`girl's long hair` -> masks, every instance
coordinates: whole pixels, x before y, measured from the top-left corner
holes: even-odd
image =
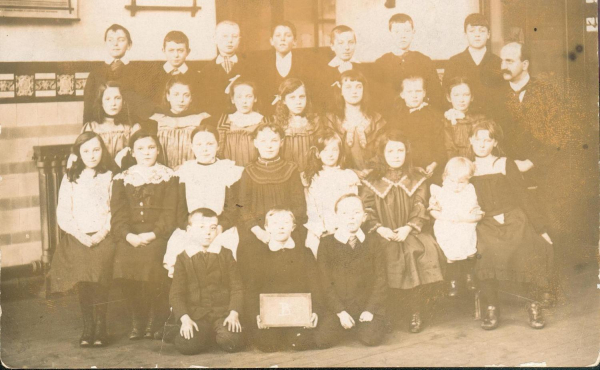
[[[325,127],[317,132],[314,140],[314,144],[307,153],[307,167],[304,176],[309,185],[311,184],[314,178],[323,168],[323,164],[320,158],[317,157],[317,154],[324,150],[327,145],[332,141],[336,141],[339,149],[339,157],[337,163],[337,165],[343,166],[345,162],[345,155],[343,142],[339,135],[333,130],[331,128]]]
[[[107,116],[104,110],[102,102],[103,102],[103,96],[105,92],[108,88],[118,88],[121,94],[123,101],[122,109],[114,118],[115,124],[131,125],[132,120],[131,120],[129,107],[127,103],[123,94],[122,88],[119,82],[113,81],[107,81],[107,82],[100,84],[97,91],[93,106],[93,118],[97,123],[102,124]]]
[[[359,71],[352,69],[342,73],[338,81],[339,85],[338,87],[333,87],[335,89],[335,103],[333,109],[335,115],[343,121],[345,118],[345,111],[346,103],[342,94],[342,86],[345,81],[353,81],[360,82],[363,86],[363,96],[360,105],[360,110],[367,119],[372,120],[375,113],[372,111],[369,92],[369,84],[367,78]]]
[[[118,172],[118,168],[112,157],[111,157],[101,136],[91,131],[86,131],[79,135],[76,139],[72,147],[72,153],[76,155],[77,159],[73,162],[71,166],[67,171],[67,177],[70,182],[77,182],[82,172],[86,167],[81,157],[80,149],[83,144],[95,138],[97,138],[102,149],[102,154],[100,162],[94,169],[97,175],[99,173],[103,174],[110,170],[114,173]]]
[[[304,86],[307,97],[307,101],[306,106],[301,116],[307,117],[310,122],[313,122],[316,118],[316,114],[313,113],[312,108],[312,104],[307,87],[299,78],[288,78],[282,82],[279,88],[279,95],[281,99],[277,102],[275,112],[275,122],[285,129],[287,128],[289,120],[290,112],[284,102],[287,95],[294,92],[300,87]]]
[[[377,152],[373,166],[373,171],[371,171],[367,177],[367,180],[374,181],[381,179],[385,175],[389,168],[389,166],[386,161],[384,152],[387,143],[391,141],[404,143],[406,150],[406,155],[404,164],[401,168],[404,173],[410,177],[414,175],[414,171],[412,161],[412,151],[410,142],[407,137],[399,130],[394,129],[383,133],[378,139],[376,147],[377,148]]]
[[[493,150],[492,154],[498,157],[506,156],[502,147],[504,136],[503,131],[500,125],[496,124],[494,120],[490,119],[482,119],[474,124],[471,130],[470,137],[474,137],[477,133],[479,131],[485,130],[489,131],[490,138],[496,140],[498,144]],[[476,157],[473,150],[472,145],[471,146],[471,154],[474,159]]]

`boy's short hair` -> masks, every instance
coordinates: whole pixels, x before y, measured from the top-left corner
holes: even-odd
[[[355,198],[359,200],[364,211],[364,205],[361,198],[357,195],[356,194],[348,193],[349,194],[342,195],[335,203],[334,210],[337,214],[338,208],[338,206],[343,200],[351,198]]]
[[[271,29],[271,37],[272,37],[274,33],[276,28],[280,26],[286,27],[290,29],[293,35],[294,39],[296,39],[297,35],[297,31],[296,26],[292,23],[288,21],[279,21],[274,24]]]
[[[344,25],[339,25],[335,27],[334,27],[331,32],[330,37],[332,46],[334,42],[336,37],[341,34],[347,32],[352,32],[354,36],[355,40],[356,39],[356,35],[354,31],[351,27]]]
[[[227,25],[237,27],[239,30],[240,28],[239,24],[233,21],[229,20],[223,20],[216,25],[215,29],[215,33],[217,33],[220,27]]]
[[[404,85],[405,81],[415,81],[419,80],[421,81],[423,85],[423,89],[426,91],[425,81],[424,77],[416,75],[414,75],[403,79],[400,84],[400,92],[403,92],[404,88]]]
[[[268,219],[272,216],[276,214],[282,213],[286,213],[289,214],[292,220],[294,226],[296,226],[296,221],[295,217],[293,213],[290,209],[283,207],[275,207],[268,211],[265,217],[265,227],[269,226],[268,225]]]
[[[388,23],[389,27],[390,32],[391,31],[392,25],[396,23],[406,23],[406,22],[410,23],[411,26],[414,30],[414,23],[412,19],[409,15],[402,13],[398,13],[391,16]]]
[[[285,133],[282,127],[279,125],[273,122],[265,122],[263,123],[258,125],[251,135],[252,139],[256,139],[259,133],[265,130],[270,130],[279,135],[282,140],[285,136]]]
[[[490,27],[488,19],[482,14],[478,13],[472,13],[465,18],[464,25],[464,30],[466,34],[467,28],[468,25],[474,26],[472,27],[479,26],[486,27],[489,32],[490,28]]]
[[[187,225],[192,225],[192,220],[194,216],[199,215],[200,215],[205,218],[216,218],[217,220],[217,225],[219,221],[218,219],[218,215],[212,210],[208,208],[199,208],[189,213],[187,220]]]
[[[187,50],[189,50],[189,40],[188,38],[183,32],[179,31],[171,31],[164,37],[163,48],[167,47],[166,46],[167,42],[174,42],[178,44],[185,44]]]
[[[467,158],[463,157],[452,157],[447,163],[444,170],[442,178],[445,180],[450,173],[457,174],[459,178],[465,178],[469,179],[474,176],[475,167],[472,161]]]
[[[113,24],[105,30],[104,40],[106,43],[108,32],[110,31],[117,32],[118,30],[122,30],[125,34],[127,38],[128,42],[130,46],[132,45],[132,41],[130,33],[125,27],[118,24]]]

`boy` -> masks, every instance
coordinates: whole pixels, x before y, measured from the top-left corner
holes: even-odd
[[[250,278],[247,296],[248,326],[253,332],[253,341],[257,348],[265,352],[271,352],[281,350],[305,350],[314,346],[312,331],[317,325],[319,313],[321,309],[321,297],[317,266],[312,252],[303,245],[306,237],[306,229],[302,227],[296,229],[296,221],[293,213],[288,209],[276,207],[268,211],[265,217],[264,226],[270,237],[269,241],[265,243],[255,238],[247,241],[246,246],[251,249],[251,255],[247,262],[251,264],[253,272]],[[311,293],[312,314],[309,327],[296,327],[268,328],[260,321],[260,294],[286,294],[288,293]]]
[[[400,97],[404,100],[404,107],[400,108],[398,113],[395,127],[404,132],[411,144],[413,156],[412,161],[414,166],[419,168],[428,178],[434,175],[433,180],[437,183],[441,182],[441,173],[445,165],[446,157],[444,142],[444,130],[442,114],[424,101],[427,94],[424,79],[419,76],[412,76],[401,81]]]
[[[129,31],[124,27],[118,24],[112,24],[105,32],[104,39],[106,50],[108,55],[103,65],[90,73],[87,79],[84,90],[84,102],[83,123],[87,123],[94,120],[94,104],[97,97],[98,89],[100,85],[108,81],[115,81],[120,83],[122,89],[121,92],[136,117],[132,117],[134,120],[139,117],[144,118],[148,118],[151,114],[141,107],[146,106],[143,97],[137,93],[144,90],[137,81],[141,80],[139,77],[140,71],[130,63],[130,59],[125,54],[131,49],[132,41]]]
[[[229,97],[229,91],[225,91],[235,79],[245,75],[247,64],[245,57],[238,53],[241,38],[239,24],[226,20],[217,24],[215,31],[215,41],[218,53],[215,59],[207,63],[200,73],[199,89],[200,89],[203,102],[202,110],[208,112],[211,116],[218,117],[224,113],[233,113],[233,106]]]
[[[187,230],[188,237],[185,250],[177,256],[170,293],[170,302],[175,316],[182,323],[179,332],[174,341],[175,346],[180,353],[188,355],[197,354],[207,349],[209,342],[214,339],[220,348],[228,352],[240,351],[243,343],[239,318],[243,304],[243,288],[232,253],[228,249],[212,244],[218,232],[218,218],[215,212],[206,208],[201,208],[189,214]]]
[[[462,77],[468,79],[474,99],[472,104],[473,110],[476,110],[489,116],[491,114],[489,106],[489,102],[493,95],[494,90],[500,87],[502,82],[501,63],[501,59],[496,55],[487,49],[487,43],[490,37],[490,32],[489,23],[486,17],[478,13],[473,13],[466,17],[464,24],[464,30],[467,38],[468,46],[466,50],[448,59],[444,73],[443,80],[444,91],[449,83],[454,77]]]
[[[190,52],[188,37],[182,31],[170,31],[164,38],[162,50],[167,61],[161,66],[152,71],[150,77],[146,79],[148,83],[147,89],[149,97],[155,105],[163,105],[164,91],[166,84],[171,77],[177,75],[182,75],[192,81],[192,86],[197,86],[197,75],[196,71],[192,71],[186,63],[186,59]],[[197,95],[196,91],[192,91],[193,96]]]
[[[387,84],[397,97],[401,89],[401,82],[406,78],[415,75],[422,76],[427,90],[430,104],[441,109],[444,105],[444,97],[437,71],[431,59],[427,56],[417,51],[409,50],[415,33],[413,19],[405,14],[399,13],[392,16],[389,20],[389,29],[394,43],[391,52],[385,54],[375,61],[374,67],[377,72],[378,79],[381,83]]]
[[[339,226],[335,234],[322,238],[317,261],[326,308],[315,334],[316,345],[320,348],[328,348],[339,342],[345,331],[355,332],[362,343],[369,346],[376,346],[382,342],[385,332],[385,309],[386,289],[385,264],[382,252],[376,243],[377,239],[373,235],[366,236],[360,228],[366,217],[361,199],[352,193],[341,197],[334,206]]]
[[[271,32],[270,43],[274,50],[266,53],[262,53],[255,58],[252,63],[251,79],[257,83],[258,97],[258,101],[261,107],[263,115],[268,116],[275,112],[272,103],[276,95],[279,95],[279,86],[286,78],[299,78],[305,83],[311,83],[312,79],[307,77],[307,64],[302,58],[291,51],[296,45],[297,32],[295,25],[285,20],[274,25]],[[308,90],[312,90],[308,85]]]

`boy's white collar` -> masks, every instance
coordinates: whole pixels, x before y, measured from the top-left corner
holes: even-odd
[[[293,239],[291,237],[282,245],[279,243],[274,242],[273,240],[269,241],[268,246],[270,250],[274,252],[278,251],[282,249],[292,249],[295,247],[295,243]]]
[[[218,54],[218,55],[216,58],[216,64],[222,64],[224,61],[224,56],[220,54]],[[238,61],[237,53],[229,57],[230,62],[235,63],[239,62]]]
[[[328,66],[333,67],[335,68],[340,66],[341,65],[345,65],[348,63],[356,63],[354,56],[348,61],[344,61],[340,58],[336,56],[328,63]]]
[[[165,63],[163,66],[164,71],[169,74],[176,68],[168,62],[165,62]],[[188,69],[188,67],[186,63],[184,62],[181,66],[176,69],[180,70],[178,71],[184,74],[187,73]]]
[[[334,234],[334,238],[340,242],[344,244],[347,244],[349,239],[350,239],[351,234],[346,230],[341,228],[338,228]],[[359,240],[362,244],[363,243],[366,237],[362,229],[359,229],[355,235]]]
[[[204,251],[202,247],[196,243],[188,243],[190,244],[186,244],[185,251],[186,253],[190,258],[198,253],[202,252]],[[220,253],[222,247],[221,247],[220,243],[215,243],[215,241],[213,241],[206,251],[208,253],[213,253],[217,254]]]
[[[126,56],[121,57],[123,58],[114,58],[110,56],[105,59],[105,63],[109,65],[110,65],[117,59],[118,59],[125,65],[129,64],[130,61],[128,57]]]

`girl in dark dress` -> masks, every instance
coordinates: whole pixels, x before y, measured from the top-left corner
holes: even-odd
[[[50,274],[52,291],[64,292],[77,286],[84,327],[80,342],[81,347],[106,345],[106,317],[109,283],[112,277],[112,267],[115,248],[113,239],[109,233],[111,219],[110,196],[113,162],[100,136],[92,132],[83,132],[76,140],[73,146],[75,161],[69,169],[61,184],[57,209],[57,220],[59,227],[67,233],[60,241],[54,254]],[[96,308],[94,322],[94,307]]]
[[[499,324],[498,296],[498,280],[505,280],[532,284],[542,291],[548,288],[549,276],[553,262],[552,242],[545,229],[543,219],[530,199],[522,176],[514,162],[504,157],[499,157],[495,149],[502,137],[501,129],[492,121],[483,121],[473,127],[471,143],[475,156],[475,173],[471,181],[474,185],[479,203],[486,216],[477,224],[478,252],[480,256],[475,267],[475,273],[480,282],[485,313],[481,326],[487,330],[495,329]],[[529,323],[532,328],[541,329],[545,325],[540,304],[534,300],[528,303]]]
[[[381,137],[378,147],[378,165],[363,182],[360,192],[368,216],[363,228],[370,233],[377,232],[381,238],[381,246],[384,250],[386,260],[388,288],[391,288],[389,304],[391,317],[398,316],[399,297],[401,293],[409,303],[412,315],[409,328],[412,333],[420,332],[422,328],[422,320],[421,315],[424,305],[432,293],[429,284],[443,281],[442,267],[445,259],[439,246],[431,234],[425,227],[429,220],[427,213],[427,196],[426,177],[413,169],[411,163],[411,147],[408,140],[398,130],[393,130]]]
[[[114,267],[114,279],[122,279],[123,292],[131,311],[133,324],[129,339],[138,339],[143,336],[149,339],[153,338],[157,302],[166,301],[166,297],[161,298],[157,297],[161,284],[165,282],[167,273],[162,266],[163,257],[165,253],[167,241],[176,225],[176,213],[178,197],[178,180],[171,169],[156,162],[159,152],[158,139],[144,130],[140,130],[132,135],[130,145],[132,154],[138,163],[114,177],[111,204],[112,216],[112,230],[117,246]],[[145,333],[143,327],[146,323]]]
[[[369,162],[376,154],[376,141],[384,129],[386,122],[380,114],[372,110],[370,105],[369,86],[365,77],[360,71],[350,70],[342,73],[338,82],[338,92],[336,96],[335,110],[326,115],[327,125],[334,129],[343,140],[344,150],[347,154],[345,165],[349,168],[354,169],[361,178],[368,174]]]
[[[268,243],[271,235],[263,229],[265,214],[275,207],[286,207],[294,214],[297,224],[303,224],[307,221],[306,202],[303,185],[297,165],[280,157],[279,150],[283,141],[283,130],[279,125],[271,123],[260,124],[254,134],[254,144],[260,154],[258,160],[247,165],[242,174],[239,184],[239,192],[238,201],[240,213],[240,217],[238,229],[240,241],[237,252],[237,258],[242,279],[245,283],[251,274],[252,253],[246,245],[247,241],[256,238],[264,243]]]
[[[279,86],[279,96],[276,98],[277,102],[274,121],[284,129],[285,134],[282,152],[283,158],[296,164],[301,172],[306,168],[307,163],[307,155],[314,142],[314,136],[319,127],[319,123],[318,116],[312,112],[312,105],[305,85],[300,79],[294,78],[288,78]]]

